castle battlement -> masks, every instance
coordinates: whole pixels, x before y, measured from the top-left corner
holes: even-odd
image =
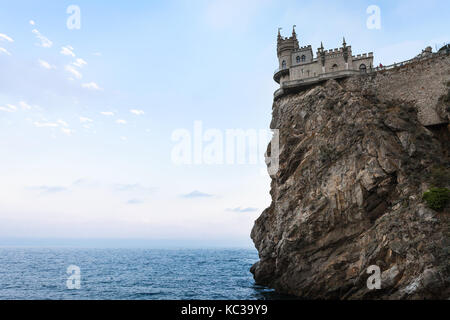
[[[299,47],[298,51],[299,50],[310,49],[312,49],[312,46],[310,45],[306,45],[308,46]]]
[[[351,57],[354,59],[363,59],[372,57],[373,59],[373,52],[369,52],[370,53],[357,54],[355,57],[355,55]]]

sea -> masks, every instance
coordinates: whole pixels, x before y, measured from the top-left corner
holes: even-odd
[[[267,288],[256,285],[249,268],[258,260],[258,253],[252,249],[90,249],[68,248],[0,248],[0,300],[268,300],[285,298]]]

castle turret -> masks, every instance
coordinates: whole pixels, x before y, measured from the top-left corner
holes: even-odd
[[[279,83],[283,82],[285,80],[289,80],[289,69],[293,64],[292,58],[293,52],[299,49],[299,44],[296,33],[295,28],[296,27],[294,24],[291,37],[282,37],[281,32],[280,33],[281,28],[278,29],[277,46],[277,54],[279,61],[279,68],[274,76],[274,80]]]
[[[299,48],[299,44],[295,30],[295,25],[292,32],[292,36],[288,38],[287,37],[283,38],[280,32],[281,28],[279,28],[278,33],[277,49],[277,53],[279,61],[279,68],[284,69],[289,68],[292,64],[292,53]]]

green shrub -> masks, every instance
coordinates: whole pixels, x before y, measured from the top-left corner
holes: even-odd
[[[450,190],[447,188],[431,188],[430,190],[424,193],[423,198],[423,199],[431,209],[438,211],[440,211],[445,208],[445,207],[450,200]]]

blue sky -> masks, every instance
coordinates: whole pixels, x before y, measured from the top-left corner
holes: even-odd
[[[276,29],[282,26],[284,35],[289,35],[294,23],[302,45],[311,44],[315,50],[322,40],[326,48],[337,48],[345,37],[355,53],[375,52],[375,63],[388,64],[411,58],[428,45],[434,47],[448,41],[450,5],[448,1],[277,1],[264,0],[156,1],[50,1],[1,1],[0,20],[0,238],[47,238],[182,239],[208,244],[251,245],[249,235],[253,222],[270,202],[270,181],[261,164],[209,165],[176,165],[171,158],[173,147],[172,134],[180,128],[193,132],[195,121],[201,121],[204,129],[215,129],[223,132],[228,129],[263,130],[269,127],[273,95],[276,85],[271,78],[277,65],[276,50]],[[65,11],[69,5],[77,5],[81,11],[81,29],[69,30],[65,24],[69,16]],[[381,30],[366,28],[367,9],[372,4],[381,8]]]

